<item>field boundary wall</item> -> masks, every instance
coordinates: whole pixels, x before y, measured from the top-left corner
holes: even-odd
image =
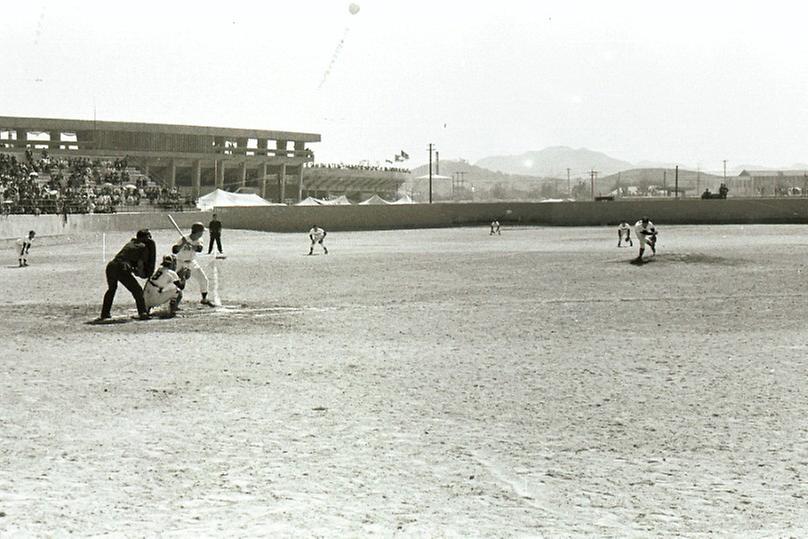
[[[225,228],[283,232],[302,232],[316,224],[328,230],[371,230],[444,227],[485,225],[495,219],[506,225],[585,226],[615,225],[624,220],[632,223],[647,214],[658,225],[673,224],[808,224],[808,198],[751,199],[729,199],[724,200],[685,199],[681,200],[629,200],[594,202],[536,203],[528,202],[450,203],[395,205],[230,207],[215,209]],[[40,236],[53,236],[87,232],[135,231],[141,228],[164,229],[172,227],[164,212],[151,213],[83,214],[55,215],[0,215],[0,240],[23,237],[32,228]],[[172,214],[182,228],[189,228],[194,221],[208,222],[212,212],[178,212]]]
[[[448,203],[377,206],[278,206],[216,209],[226,228],[284,232],[307,231],[314,223],[328,230],[372,230],[486,225],[497,218],[502,224],[560,226],[585,226],[616,225],[625,220],[632,224],[646,214],[657,224],[808,224],[808,198],[789,199],[661,200],[637,200],[590,202],[536,203],[525,202],[469,203],[452,204]]]
[[[78,214],[58,215],[51,214],[41,215],[0,215],[0,240],[16,239],[27,235],[29,230],[35,230],[38,236],[55,236],[91,232],[136,231],[141,228],[158,229],[173,228],[164,211],[157,213]],[[211,213],[199,212],[178,212],[171,214],[181,228],[189,228],[194,221],[202,221],[207,225]]]

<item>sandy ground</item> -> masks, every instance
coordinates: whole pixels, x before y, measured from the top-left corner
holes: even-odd
[[[330,254],[308,257],[306,236],[224,230],[227,260],[217,262],[222,309],[199,307],[197,287],[191,282],[184,310],[177,319],[92,326],[83,323],[97,316],[104,287],[100,235],[40,240],[32,247],[30,268],[16,269],[10,247],[2,264],[0,422],[0,536],[422,536],[657,537],[684,536],[805,537],[808,533],[808,418],[805,239],[808,227],[800,226],[662,227],[658,257],[641,267],[629,264],[637,249],[617,249],[613,228],[504,228],[502,237],[489,237],[487,228],[341,233],[328,234]],[[132,297],[120,287],[113,314],[134,314]],[[124,234],[107,235],[109,257],[128,239]],[[161,253],[174,238],[168,230],[155,235]]]

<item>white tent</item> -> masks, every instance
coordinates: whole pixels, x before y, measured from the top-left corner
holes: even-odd
[[[281,205],[279,204],[274,204],[266,200],[255,194],[240,194],[227,192],[220,189],[217,189],[201,197],[197,201],[197,206],[200,210],[207,211],[211,210],[216,207],[253,206],[262,206]]]
[[[303,200],[300,205],[313,205],[315,204],[328,206],[343,205],[352,205],[345,195],[332,199],[318,199],[311,197],[305,200],[310,201],[303,204]]]
[[[315,206],[322,205],[322,201],[312,197],[306,197],[308,198],[302,200],[294,205],[298,206]]]
[[[392,204],[375,194],[372,197],[366,200],[359,203],[361,205],[387,205]]]
[[[329,202],[333,205],[351,205],[351,203],[349,199],[344,195],[343,195]]]
[[[394,204],[412,204],[414,203],[412,199],[409,195],[405,194],[402,197],[391,203]]]

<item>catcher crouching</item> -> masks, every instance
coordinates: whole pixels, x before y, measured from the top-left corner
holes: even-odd
[[[175,317],[181,299],[186,280],[191,272],[186,268],[177,271],[176,264],[176,257],[172,255],[167,255],[163,257],[161,265],[147,281],[143,290],[146,310],[151,314],[151,309],[169,303],[169,310],[166,317]]]

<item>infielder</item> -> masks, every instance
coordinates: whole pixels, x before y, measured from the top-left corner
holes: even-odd
[[[184,280],[180,277],[176,271],[176,257],[173,255],[167,255],[163,257],[161,265],[147,281],[143,290],[145,305],[147,312],[156,307],[169,303],[169,311],[168,315],[172,317],[176,315],[179,303],[182,298],[182,291],[185,285]]]
[[[34,230],[30,230],[27,237],[21,238],[16,241],[16,246],[18,259],[19,263],[19,267],[24,267],[29,265],[27,261],[27,256],[31,246],[33,240],[36,234]]]
[[[639,253],[636,260],[641,262],[646,243],[651,249],[654,256],[656,254],[655,245],[657,238],[657,232],[654,225],[648,217],[642,217],[642,219],[636,222],[634,226],[634,230],[639,244]]]
[[[325,230],[319,227],[315,224],[309,231],[309,237],[311,241],[310,251],[309,251],[308,255],[312,255],[315,247],[318,243],[324,249],[324,254],[328,255],[328,251],[323,242],[327,234]]]
[[[622,247],[621,243],[624,241],[628,243],[629,246],[634,246],[631,237],[631,230],[630,225],[624,221],[619,224],[618,229],[618,242],[617,247]]]
[[[198,282],[202,298],[200,303],[209,306],[215,306],[207,298],[209,282],[206,275],[196,260],[196,254],[203,251],[203,245],[200,239],[202,236],[205,228],[202,223],[196,222],[191,227],[191,232],[189,236],[182,236],[180,240],[172,247],[172,252],[176,255],[177,261],[177,272],[182,272],[187,269],[192,277]]]
[[[488,235],[495,235],[493,234],[501,235],[500,228],[500,224],[498,220],[495,220],[491,222],[490,227],[490,234]]]

